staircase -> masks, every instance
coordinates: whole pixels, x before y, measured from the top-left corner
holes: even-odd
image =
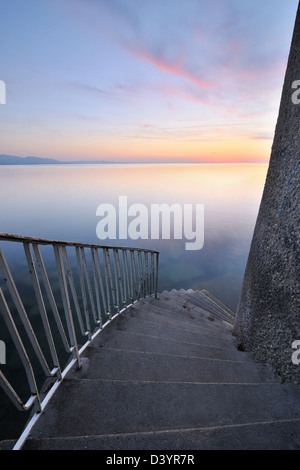
[[[272,449],[300,449],[300,391],[297,385],[281,384],[266,367],[253,362],[247,353],[238,350],[236,339],[231,333],[235,314],[207,291],[173,290],[134,304],[113,320],[93,341],[83,354],[83,364],[80,370],[73,368],[58,388],[23,446],[23,450],[90,449],[125,450]]]

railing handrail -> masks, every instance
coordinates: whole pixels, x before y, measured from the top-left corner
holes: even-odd
[[[88,248],[102,248],[109,249],[130,250],[160,254],[161,253],[157,250],[148,249],[136,247],[105,245],[96,244],[80,242],[56,240],[40,238],[35,237],[31,237],[0,232],[0,240],[4,241],[36,243],[40,245],[55,245],[79,247]]]
[[[132,304],[143,298],[154,295],[157,299],[158,285],[158,269],[159,251],[141,248],[112,246],[37,238],[4,233],[0,233],[0,241],[22,243],[36,302],[42,322],[42,329],[39,337],[34,330],[9,266],[3,251],[0,245],[0,274],[2,278],[3,290],[0,284],[0,311],[13,344],[22,363],[30,390],[30,396],[25,402],[0,369],[0,385],[19,410],[27,410],[34,406],[35,413],[21,435],[14,449],[20,449],[29,432],[60,383],[74,364],[81,368],[81,354],[91,342],[109,322]],[[52,378],[53,384],[45,396],[41,396],[41,391],[37,384],[37,378],[19,326],[29,342],[30,349],[42,370],[44,379]],[[59,290],[51,285],[39,245],[52,246],[54,254],[53,263],[56,268],[59,282]],[[62,366],[56,343],[58,339],[70,359]],[[73,253],[73,266],[70,262],[68,251]],[[50,359],[46,359],[44,348],[50,353]],[[78,278],[77,285],[73,275],[75,270]]]

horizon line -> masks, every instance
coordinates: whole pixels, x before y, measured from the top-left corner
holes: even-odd
[[[259,161],[255,162],[247,160],[242,161],[230,161],[202,160],[197,161],[191,160],[159,160],[155,161],[151,160],[138,160],[120,161],[98,160],[59,160],[54,158],[46,157],[41,157],[29,156],[23,157],[5,154],[0,154],[0,166],[11,165],[9,166],[18,165],[43,165],[84,164],[132,164],[268,164],[268,161]],[[4,164],[1,162],[5,159],[7,159]]]

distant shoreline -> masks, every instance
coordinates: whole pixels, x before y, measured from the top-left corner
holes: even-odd
[[[205,161],[201,161],[197,162],[193,161],[108,161],[104,160],[98,161],[85,160],[71,161],[63,161],[50,158],[36,157],[31,156],[25,157],[14,156],[8,155],[0,155],[0,166],[10,165],[14,166],[19,165],[29,166],[27,165],[63,165],[86,164],[109,165],[132,164],[199,164],[266,164],[269,162],[251,162],[247,161],[241,162],[227,162]]]

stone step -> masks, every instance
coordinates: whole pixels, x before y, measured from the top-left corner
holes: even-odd
[[[232,320],[225,311],[215,304],[202,294],[198,291],[193,293],[181,292],[173,290],[168,294],[160,295],[159,298],[166,301],[171,301],[171,303],[179,305],[183,303],[187,305],[191,305],[196,306],[208,312],[212,315],[214,315],[216,319],[223,320],[232,324]]]
[[[161,354],[180,355],[205,358],[229,360],[244,362],[252,362],[246,353],[238,351],[234,348],[228,348],[224,349],[215,347],[211,347],[203,346],[198,340],[198,343],[185,340],[174,338],[173,328],[170,335],[164,330],[164,335],[158,336],[148,334],[148,332],[144,333],[145,330],[143,326],[139,332],[133,332],[130,327],[125,331],[117,330],[113,330],[108,335],[107,328],[93,340],[93,347],[104,347],[112,349],[125,349],[133,351],[148,352],[156,352]]]
[[[114,319],[112,323],[107,326],[98,336],[98,338],[103,335],[108,334],[108,330],[110,326],[117,331],[123,331],[133,333],[143,333],[147,332],[147,334],[164,340],[167,338],[178,342],[182,341],[197,344],[202,347],[207,349],[210,355],[209,351],[216,350],[223,351],[232,354],[239,353],[238,358],[242,353],[246,358],[247,354],[246,352],[240,353],[237,349],[236,341],[235,337],[228,335],[224,337],[220,335],[216,337],[203,332],[196,331],[189,327],[183,327],[172,320],[166,319],[162,316],[149,315],[144,312],[136,312],[132,318],[122,315]]]
[[[200,293],[195,294],[191,295],[190,294],[186,294],[185,299],[191,303],[200,307],[208,311],[212,314],[216,316],[216,317],[224,320],[232,324],[233,324],[233,319],[224,311],[216,305],[211,302],[210,300]]]
[[[195,427],[191,429],[143,432],[86,436],[79,436],[28,440],[24,448],[26,450],[76,450],[80,449],[89,450],[108,450],[114,451],[123,450],[127,451],[138,450],[192,451],[205,450],[299,450],[300,423],[299,419],[293,420],[271,421],[257,423],[208,427]],[[5,445],[8,449],[12,448],[13,443],[9,442]],[[152,464],[157,460],[153,457]]]
[[[218,312],[223,315],[223,314],[232,321],[236,317],[234,312],[222,302],[214,296],[209,292],[204,289],[200,290],[193,290],[195,291],[187,290],[180,289],[177,293],[184,295],[189,298],[193,298],[201,302],[208,307],[209,306],[214,312]]]
[[[235,312],[226,305],[219,299],[216,297],[210,292],[205,289],[203,289],[199,291],[202,294],[209,298],[209,299],[218,305],[224,310],[233,318],[231,319],[235,319],[235,315],[236,316]]]
[[[73,437],[131,433],[156,433],[160,431],[179,432],[196,428],[218,428],[224,426],[237,426],[293,420],[300,420],[299,386],[284,384],[217,384],[175,383],[89,380],[65,379],[60,386],[32,431],[29,439]]]
[[[185,314],[186,318],[190,315],[197,320],[206,321],[209,325],[213,326],[217,326],[222,328],[227,327],[232,331],[232,324],[226,321],[222,318],[219,318],[210,312],[196,305],[185,299],[185,297],[181,298],[161,297],[157,299],[149,299],[145,304],[147,307],[152,306],[159,311],[161,310]]]
[[[188,326],[191,328],[199,329],[218,334],[232,334],[232,326],[228,326],[228,328],[224,328],[225,325],[220,324],[220,323],[201,315],[196,312],[189,310],[188,308],[180,310],[177,308],[173,308],[169,305],[165,309],[164,304],[160,303],[159,305],[148,303],[144,305],[136,304],[130,308],[133,312],[140,311],[151,314],[160,315],[177,323]]]
[[[149,311],[139,310],[141,309],[136,309],[133,316],[137,319],[141,319],[147,321],[148,323],[147,327],[151,328],[151,323],[156,325],[160,325],[164,327],[165,334],[171,328],[182,329],[202,336],[202,344],[214,346],[230,347],[232,346],[236,348],[236,339],[231,333],[226,330],[219,332],[213,332],[206,328],[197,326],[197,327],[190,323],[182,321],[174,320],[173,318]]]
[[[207,305],[211,306],[214,310],[224,314],[228,317],[234,318],[235,316],[234,312],[226,306],[220,301],[216,299],[213,295],[209,294],[208,291],[204,290],[197,290],[192,293],[187,292],[187,296],[196,298],[196,299],[200,300]]]
[[[169,382],[226,383],[260,383],[265,382],[274,383],[274,378],[265,367],[252,363],[220,359],[202,358],[197,356],[185,355],[179,351],[176,355],[164,354],[157,352],[145,352],[94,346],[86,348],[82,356],[82,367],[79,371],[75,369],[70,372],[67,377],[75,378],[79,380],[86,379],[117,380]]]

